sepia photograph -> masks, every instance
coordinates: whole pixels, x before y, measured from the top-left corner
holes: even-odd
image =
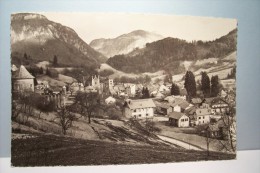
[[[237,19],[159,14],[119,13],[40,12],[36,13],[13,13],[10,19],[11,59],[12,105],[11,128],[11,163],[13,167],[58,166],[122,165],[168,163],[180,162],[230,160],[236,159],[237,142],[236,113],[236,74],[237,40]]]

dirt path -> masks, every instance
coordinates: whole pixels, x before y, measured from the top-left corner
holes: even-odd
[[[196,150],[199,151],[203,151],[202,149],[193,145],[177,140],[173,138],[167,137],[165,136],[157,135],[159,138],[170,143],[177,145],[186,149]]]

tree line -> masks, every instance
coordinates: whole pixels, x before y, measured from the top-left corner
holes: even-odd
[[[215,97],[219,94],[220,90],[222,87],[219,81],[218,75],[212,76],[211,79],[209,77],[206,72],[201,72],[200,90],[203,92],[203,96],[206,97]],[[194,74],[190,71],[187,71],[185,75],[184,84],[185,89],[187,90],[187,94],[189,99],[193,98],[197,96],[197,88]]]
[[[155,72],[162,69],[167,69],[176,74],[180,73],[185,72],[185,68],[181,64],[182,61],[189,60],[191,61],[199,59],[206,59],[211,57],[215,57],[217,58],[225,56],[236,50],[236,35],[237,31],[235,30],[226,35],[213,41],[209,41],[205,42],[201,41],[195,41],[191,43],[175,38],[168,38],[150,43],[147,43],[145,49],[136,50],[134,55],[130,53],[125,55],[116,55],[108,59],[107,63],[113,67],[119,70],[129,73]]]

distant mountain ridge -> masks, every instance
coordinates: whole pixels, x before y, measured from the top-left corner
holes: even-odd
[[[106,57],[92,48],[80,38],[74,30],[68,27],[62,25],[58,23],[53,22],[49,20],[43,15],[39,14],[27,13],[18,13],[16,14],[12,14],[11,19],[11,44],[12,60],[13,58],[17,61],[22,60],[24,53],[31,56],[30,57],[33,61],[37,61],[52,60],[55,54],[58,58],[59,64],[66,65],[79,66],[83,64],[92,66],[93,65],[97,66],[101,63],[106,61]]]
[[[136,30],[129,33],[121,35],[115,38],[109,39],[100,38],[102,39],[96,39],[90,42],[90,46],[96,50],[100,52],[109,58],[115,55],[122,54],[126,54],[132,51],[137,48],[142,48],[144,47],[146,43],[150,43],[164,38],[160,35],[142,30]]]
[[[205,42],[201,41],[195,41],[190,43],[179,39],[170,37],[150,43],[147,43],[145,47],[141,49],[137,49],[125,55],[116,55],[112,57],[107,60],[107,64],[118,70],[129,73],[133,73],[154,72],[161,70],[171,71],[175,73],[183,72],[185,68],[181,66],[181,62],[188,60],[189,61],[193,61],[201,59],[205,59],[213,57],[217,58],[224,57],[236,50],[237,38],[237,28],[226,35],[219,38],[213,41],[209,41]]]

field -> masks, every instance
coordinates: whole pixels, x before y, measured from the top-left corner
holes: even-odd
[[[178,149],[162,145],[142,145],[118,144],[114,142],[110,142],[87,140],[77,139],[69,137],[50,135],[31,134],[26,138],[17,138],[12,140],[12,166],[47,166],[62,165],[66,166],[73,165],[97,165],[120,164],[134,164],[157,163],[162,163],[186,161],[213,160],[225,160],[234,159],[236,155],[215,152],[211,152],[209,156],[207,156],[207,152],[203,151],[198,151]]]
[[[207,146],[206,137],[201,136],[197,134],[196,129],[192,127],[188,128],[180,128],[174,127],[167,125],[167,122],[157,122],[156,125],[158,127],[162,130],[161,131],[159,134],[165,136],[176,139],[200,148],[204,150],[207,150]],[[225,143],[225,141],[220,141],[216,139],[210,139],[209,148],[210,151],[220,151],[225,152],[225,150],[220,142]]]

